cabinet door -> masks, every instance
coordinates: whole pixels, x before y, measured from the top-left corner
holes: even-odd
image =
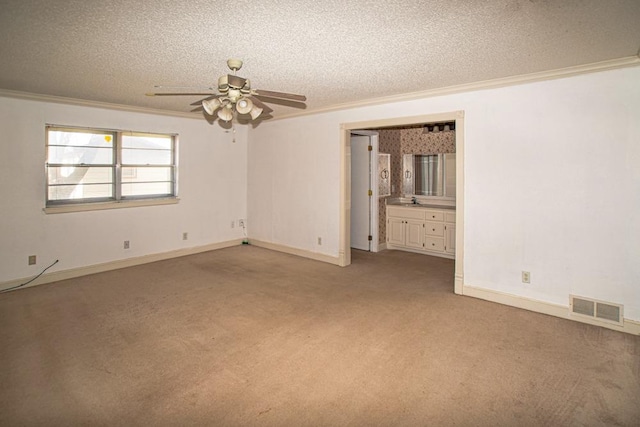
[[[397,218],[388,218],[387,235],[387,240],[389,244],[396,245],[404,245],[405,240],[404,233],[404,220]]]
[[[419,249],[423,249],[424,237],[424,226],[422,221],[412,220],[406,220],[405,223],[406,235],[405,242],[405,246]]]
[[[451,254],[455,254],[455,240],[456,242],[455,233],[455,225],[451,224],[445,224],[445,252]]]

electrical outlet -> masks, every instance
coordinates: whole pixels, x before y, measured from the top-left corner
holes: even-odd
[[[182,240],[188,240],[188,232],[183,232],[182,236]]]
[[[530,283],[530,281],[531,277],[530,272],[526,271],[522,271],[522,282],[525,283]]]
[[[129,249],[130,247],[130,242],[129,240],[125,240],[124,243],[124,249]]]
[[[28,258],[28,265],[35,265],[36,263],[36,255],[30,255]]]
[[[239,226],[244,228],[245,224],[244,219],[239,219],[238,222]]]
[[[320,237],[317,238],[317,243],[318,245],[322,245],[322,238]]]
[[[234,228],[235,226],[235,221],[232,220],[231,223],[231,228]]]

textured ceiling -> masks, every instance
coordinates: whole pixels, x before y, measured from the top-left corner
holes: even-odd
[[[227,73],[226,59],[243,58],[245,65],[238,75],[250,78],[254,88],[303,94],[308,98],[307,111],[364,100],[556,69],[637,55],[640,44],[640,0],[407,0],[403,1],[287,0],[263,1],[163,0],[0,0],[0,88],[9,90],[184,112],[194,109],[189,104],[202,97],[146,97],[144,93],[155,90],[153,85],[215,87],[219,75]],[[274,116],[291,114],[297,110],[273,103]]]

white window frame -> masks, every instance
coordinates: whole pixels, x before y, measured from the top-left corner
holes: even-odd
[[[47,124],[45,128],[45,213],[59,213],[132,207],[171,204],[178,203],[178,134],[173,134],[129,131],[84,127],[78,127],[59,125]],[[82,167],[88,165],[80,164],[74,165],[49,163],[49,131],[89,132],[100,133],[112,136],[113,144],[113,159],[112,163],[98,166],[111,167],[113,175],[112,184],[112,196],[103,198],[94,198],[55,200],[49,200],[49,187],[54,184],[49,184],[49,167],[70,166]],[[171,137],[171,162],[169,166],[171,170],[171,192],[167,194],[156,195],[122,196],[122,167],[140,167],[153,166],[140,164],[132,165],[122,163],[123,136],[141,136]]]

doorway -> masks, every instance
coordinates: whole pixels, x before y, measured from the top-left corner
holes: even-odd
[[[351,134],[352,130],[365,129],[373,131],[380,128],[414,125],[435,122],[454,121],[456,128],[456,233],[454,292],[461,295],[463,289],[464,241],[464,111],[458,111],[452,112],[400,118],[375,120],[352,123],[345,123],[341,125],[341,169],[340,232],[339,265],[346,266],[351,264],[351,222],[352,200],[351,188],[352,182],[352,157]]]

